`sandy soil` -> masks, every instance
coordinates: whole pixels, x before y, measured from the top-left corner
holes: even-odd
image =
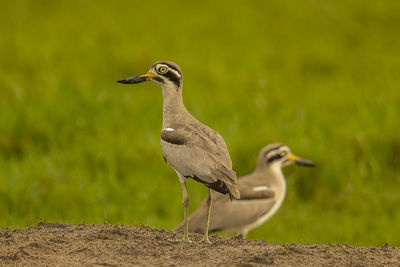
[[[187,244],[176,240],[182,239],[182,234],[169,231],[144,227],[136,227],[116,225],[72,225],[57,223],[42,223],[29,229],[18,230],[0,229],[0,265],[24,266],[80,266],[84,265],[99,266],[220,266],[259,266],[263,265],[280,266],[400,266],[400,248],[384,246],[378,247],[356,247],[345,245],[323,244],[311,245],[289,244],[273,244],[262,241],[253,241],[216,235],[211,236],[212,244],[196,243]],[[201,240],[201,235],[193,234],[192,239]]]

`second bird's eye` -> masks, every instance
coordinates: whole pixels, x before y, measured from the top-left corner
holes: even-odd
[[[162,66],[158,68],[158,72],[161,74],[165,74],[168,70],[168,68],[164,66]]]

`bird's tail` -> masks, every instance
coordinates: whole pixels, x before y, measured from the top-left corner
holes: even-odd
[[[231,202],[234,199],[240,199],[240,193],[237,186],[237,182],[236,179],[232,185],[227,184],[228,190],[229,188],[229,194]]]
[[[224,173],[227,179],[224,181],[229,191],[230,200],[232,201],[234,199],[240,199],[240,194],[237,183],[237,179],[236,172],[232,170],[226,170],[225,173]]]

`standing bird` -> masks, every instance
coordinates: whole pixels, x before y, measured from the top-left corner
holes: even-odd
[[[237,181],[236,174],[232,169],[232,164],[226,144],[222,137],[213,129],[201,123],[188,112],[183,103],[182,96],[182,91],[183,79],[182,72],[178,65],[172,62],[166,61],[161,61],[153,64],[148,72],[137,76],[131,77],[118,81],[119,83],[128,84],[133,84],[148,81],[152,82],[161,86],[163,98],[163,123],[161,133],[161,144],[164,160],[174,169],[178,176],[182,187],[183,195],[184,217],[184,241],[190,242],[188,234],[188,207],[189,199],[186,184],[186,179],[191,178],[203,184],[208,187],[207,208],[207,219],[205,220],[204,241],[210,243],[208,236],[208,230],[210,219],[210,212],[212,204],[212,193],[211,189],[224,194],[228,194],[230,199],[239,199],[240,195],[237,186]]]
[[[286,191],[286,183],[281,168],[291,164],[295,164],[305,166],[316,166],[311,161],[300,158],[292,154],[288,146],[277,143],[265,146],[259,153],[257,166],[254,172],[238,179],[238,187],[240,192],[241,198],[237,200],[230,201],[225,195],[217,194],[214,198],[214,203],[211,210],[211,219],[209,229],[209,233],[224,230],[235,232],[243,237],[251,230],[261,225],[275,214],[280,207],[284,199]],[[206,207],[204,202],[189,218],[189,232],[200,232],[204,231],[203,223],[205,221]],[[179,225],[177,229],[183,226]]]

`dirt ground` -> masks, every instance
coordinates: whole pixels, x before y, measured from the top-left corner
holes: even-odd
[[[0,265],[25,266],[80,266],[84,265],[97,266],[259,266],[263,265],[280,266],[400,266],[400,248],[384,246],[378,247],[356,247],[345,245],[322,244],[314,245],[286,244],[273,244],[262,241],[253,241],[216,235],[211,236],[212,245],[194,242],[189,244],[177,241],[182,238],[182,234],[169,231],[144,227],[136,227],[116,225],[73,225],[57,223],[42,223],[29,229],[18,230],[0,229]],[[201,235],[193,234],[192,239],[201,240]]]

